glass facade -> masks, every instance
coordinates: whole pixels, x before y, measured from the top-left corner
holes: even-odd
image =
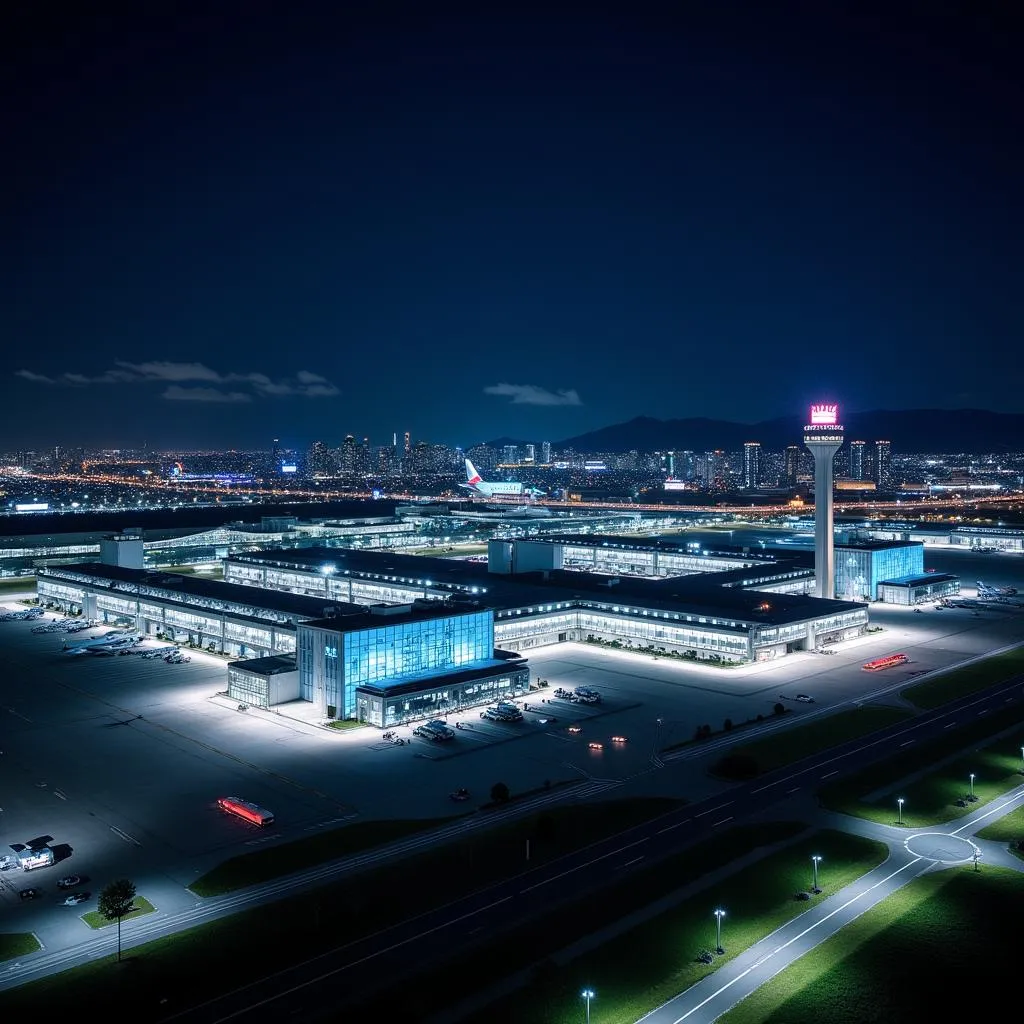
[[[357,690],[357,716],[359,720],[383,728],[400,725],[411,721],[435,718],[467,708],[529,693],[530,672],[525,662],[520,662],[511,667],[506,665],[496,666],[491,674],[481,674],[470,680],[456,682],[440,680],[432,686],[428,680],[413,692],[403,694],[367,688]]]
[[[873,601],[878,599],[878,584],[884,581],[924,575],[923,544],[913,543],[876,548],[835,546],[835,596],[841,600],[864,600]]]
[[[347,631],[320,623],[298,625],[298,660],[302,698],[324,705],[329,717],[352,718],[356,716],[356,688],[360,686],[395,687],[422,677],[460,669],[492,659],[494,647],[493,613],[489,610],[461,614],[417,618],[388,624],[385,616],[372,628]]]

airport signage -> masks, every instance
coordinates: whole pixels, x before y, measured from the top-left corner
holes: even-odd
[[[816,404],[811,406],[810,413],[810,421],[811,425],[836,425],[838,422],[838,404]]]

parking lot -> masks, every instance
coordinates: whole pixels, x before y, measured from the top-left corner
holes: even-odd
[[[15,879],[19,888],[45,875],[46,888],[62,873],[97,879],[156,872],[181,885],[226,857],[264,843],[296,838],[357,818],[439,817],[468,810],[487,800],[493,783],[505,782],[514,794],[569,780],[632,781],[628,793],[654,792],[696,797],[707,783],[694,767],[658,764],[659,751],[690,739],[697,727],[768,717],[781,696],[794,720],[910,680],[917,675],[1024,639],[1024,610],[1013,608],[924,610],[873,605],[870,617],[884,631],[838,646],[834,655],[800,654],[770,663],[727,669],[635,655],[584,644],[566,644],[526,652],[534,676],[550,684],[528,696],[522,722],[505,723],[481,719],[478,708],[447,717],[456,737],[443,744],[413,737],[410,726],[396,730],[404,744],[389,743],[373,728],[340,731],[321,728],[305,716],[248,709],[217,695],[227,686],[224,660],[193,652],[191,663],[175,665],[133,656],[66,656],[61,634],[33,634],[31,622],[0,622],[0,702],[3,774],[0,821],[2,847],[47,835],[68,853],[60,865]],[[962,575],[965,596],[972,596],[975,577],[1024,590],[1024,558],[927,552],[926,564]],[[276,823],[265,833],[218,810],[214,801],[224,795],[242,796],[274,811]],[[872,676],[861,669],[864,660],[899,650],[909,654],[910,664]],[[556,687],[597,689],[601,704],[577,705],[554,697]],[[16,887],[4,871],[3,901],[17,904]],[[457,807],[448,796],[458,788],[469,788],[471,801]],[[800,692],[814,697],[814,705],[794,700]]]

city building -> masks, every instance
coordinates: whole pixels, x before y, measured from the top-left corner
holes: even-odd
[[[898,579],[881,582],[877,585],[877,599],[882,602],[907,606],[914,606],[957,596],[960,592],[960,580],[957,576],[935,573],[926,573],[922,575],[913,575]]]
[[[891,487],[892,482],[891,465],[891,442],[886,440],[876,440],[875,445],[875,450],[873,467],[874,471],[874,478],[877,488],[881,490]]]
[[[743,487],[748,490],[757,489],[760,485],[760,454],[761,446],[759,442],[746,442],[743,447]]]
[[[862,440],[854,440],[850,442],[849,451],[849,460],[848,475],[849,479],[856,481],[861,481],[865,480],[865,469],[866,461],[865,456],[866,442]]]
[[[838,421],[838,406],[834,404],[811,405],[809,422],[804,429],[804,443],[814,458],[815,472],[814,484],[816,597],[833,598],[835,574],[833,559],[833,459],[843,442],[843,428]]]

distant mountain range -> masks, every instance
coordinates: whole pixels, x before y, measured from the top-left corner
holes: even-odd
[[[895,453],[915,454],[936,453],[1004,453],[1024,451],[1024,414],[1008,414],[975,409],[942,410],[921,409],[917,410],[881,410],[843,416],[847,440],[890,440]],[[557,450],[572,449],[581,453],[680,450],[708,451],[717,449],[738,450],[745,442],[758,441],[765,450],[783,450],[787,445],[801,444],[803,423],[791,416],[750,424],[699,418],[664,420],[642,417],[553,443]],[[497,445],[522,442],[501,439],[490,443]]]

